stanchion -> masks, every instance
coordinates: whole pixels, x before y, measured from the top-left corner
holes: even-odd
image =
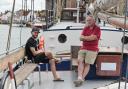
[[[9,61],[8,65],[9,69],[9,73],[11,82],[11,86],[9,86],[9,89],[18,89],[16,87],[16,83],[14,77],[14,73],[12,67],[12,65]]]

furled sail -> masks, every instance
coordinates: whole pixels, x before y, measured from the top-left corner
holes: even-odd
[[[123,17],[112,15],[104,13],[98,13],[98,18],[99,18],[110,24],[120,28],[128,29],[128,18],[126,18],[126,22],[125,23],[125,18]]]
[[[119,4],[119,0],[95,0],[94,3],[91,3],[88,9],[90,12],[90,13],[94,15],[101,11],[105,11],[113,7],[115,7]]]
[[[88,9],[88,12],[93,15],[97,18],[97,17],[107,22],[112,25],[113,25],[117,27],[128,29],[128,18],[121,17],[119,16],[115,16],[110,14],[106,14],[107,10],[110,10],[108,9],[113,8],[119,6],[120,0],[95,0],[94,3],[91,3]]]

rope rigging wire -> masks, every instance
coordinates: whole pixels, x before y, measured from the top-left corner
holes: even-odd
[[[6,51],[2,53],[0,53],[0,57],[6,55],[10,52],[12,52],[20,48],[20,47],[24,47],[25,45],[24,43],[22,46],[22,33],[24,21],[21,15],[20,23],[19,27],[21,27],[20,31],[20,35],[19,40],[20,40],[19,45],[20,46],[11,50],[10,49],[11,36],[12,28],[13,19],[15,6],[15,1],[17,0],[14,0],[12,9],[10,23],[9,28],[8,39],[7,40]],[[22,0],[22,11],[24,10],[23,3],[26,1]],[[22,15],[23,15],[23,14],[22,13]]]
[[[15,0],[14,0],[13,5],[11,17],[11,21],[10,24],[8,37],[6,50],[7,54],[6,52],[7,55],[9,53],[10,45],[11,36],[12,26],[13,18],[15,6]]]
[[[127,19],[127,0],[125,0],[125,13],[124,22],[124,26],[123,37],[124,37],[126,33],[126,29]],[[119,78],[119,82],[118,89],[122,88],[121,87],[121,79],[123,70],[122,72],[122,66],[123,64],[121,62],[120,74]],[[128,61],[127,63],[126,68],[125,79],[126,77],[124,89],[127,89],[127,85],[126,87],[127,83],[127,79],[128,75],[127,77],[128,71],[126,70],[128,70],[127,66],[128,68]],[[124,57],[123,53],[124,55],[124,42],[125,38],[123,38],[122,46],[121,59],[122,61]]]
[[[125,19],[124,26],[125,24],[125,28],[124,32],[126,29],[127,17],[127,10],[128,4],[127,6],[128,2],[127,0],[125,0]],[[128,72],[128,62],[127,60],[126,73],[125,75],[126,79],[125,81],[125,85],[124,89],[127,89],[127,84]],[[123,44],[125,39],[125,37],[123,40]],[[125,35],[125,32],[124,33]]]
[[[20,33],[20,46],[11,50],[10,49],[11,36],[12,26],[14,13],[15,5],[15,0],[14,0],[13,5],[11,17],[11,21],[10,24],[8,37],[7,41],[6,52],[5,53],[1,53],[0,56],[5,55],[3,54],[8,54],[8,53],[16,50],[19,49],[19,48],[25,46],[23,45],[22,44],[22,39],[21,36],[22,38],[22,33],[23,25],[22,27],[23,23],[23,20],[21,16],[21,18],[20,22],[21,20],[20,25],[21,26]],[[23,10],[23,0],[22,1],[22,12]]]
[[[22,35],[23,25],[23,20],[21,15],[20,26],[21,26],[20,33],[20,48],[22,43],[22,37],[21,39]],[[23,0],[22,1],[22,13],[23,11]]]
[[[6,52],[1,53],[0,56],[0,57],[5,55],[6,53],[6,55],[10,52],[12,52],[20,48],[20,47],[24,47],[26,45],[22,45],[22,36],[23,22],[23,18],[21,16],[21,20],[19,21],[21,21],[19,26],[21,26],[20,33],[20,45],[19,43],[20,46],[11,50],[10,49],[11,35],[12,28],[13,18],[15,6],[15,0],[14,0],[13,5],[11,17],[11,20],[9,28],[8,38],[7,41]],[[22,12],[24,10],[23,7],[23,0],[22,1]]]

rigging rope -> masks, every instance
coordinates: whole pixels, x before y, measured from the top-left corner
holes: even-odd
[[[127,5],[128,1],[126,0],[125,1],[125,19],[124,26],[125,24],[124,35],[125,36],[125,30],[128,30],[126,29],[127,19]],[[125,73],[126,80],[125,81],[125,85],[124,89],[127,89],[127,84],[128,72],[128,62],[127,60],[126,71],[126,75]],[[123,44],[125,39],[125,38],[123,40]],[[123,49],[123,48],[122,47],[122,49]]]
[[[22,43],[22,38],[21,38],[22,36],[22,32],[23,28],[22,30],[23,26],[23,21],[22,16],[20,22],[21,20],[20,25],[21,25],[20,34],[20,48]],[[22,13],[23,11],[23,0],[22,1]]]
[[[125,21],[124,19],[124,26],[123,37],[122,48],[121,59],[122,61],[124,57],[123,52],[124,54],[124,42],[125,38],[124,37],[126,32],[124,31],[126,31],[127,17],[127,0],[125,0],[125,19],[124,17]],[[121,62],[120,74],[119,78],[119,82],[118,89],[122,88],[121,87],[121,85],[120,87],[121,83],[122,71],[122,64]],[[127,71],[128,67],[127,69],[128,63],[127,61],[126,70],[126,76],[125,74],[126,77],[124,89],[128,88],[127,87],[126,85],[127,83],[127,74],[128,72]]]
[[[10,45],[11,33],[12,27],[13,17],[15,5],[15,0],[14,0],[13,5],[11,17],[11,21],[10,24],[8,37],[6,50],[7,51],[6,55],[7,54],[9,53]]]

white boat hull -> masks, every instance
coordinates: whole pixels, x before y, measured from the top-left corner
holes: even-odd
[[[45,31],[44,30],[43,34],[45,38],[45,49],[48,50],[52,51],[54,54],[59,53],[71,52],[70,51],[70,49],[71,45],[75,45],[75,46],[79,45],[77,46],[81,45],[81,43],[79,39],[80,37],[80,35],[82,31],[83,27],[80,28],[76,30],[72,29],[61,30],[61,29],[57,29]],[[101,39],[99,43],[99,46],[115,47],[117,47],[121,48],[122,46],[121,38],[123,37],[123,31],[118,31],[120,30],[110,27],[101,27],[102,31]],[[60,35],[60,34],[64,34],[66,37],[66,41],[64,43],[60,43],[58,39]],[[126,48],[128,48],[126,44],[125,47]],[[62,28],[64,26],[60,27]]]

